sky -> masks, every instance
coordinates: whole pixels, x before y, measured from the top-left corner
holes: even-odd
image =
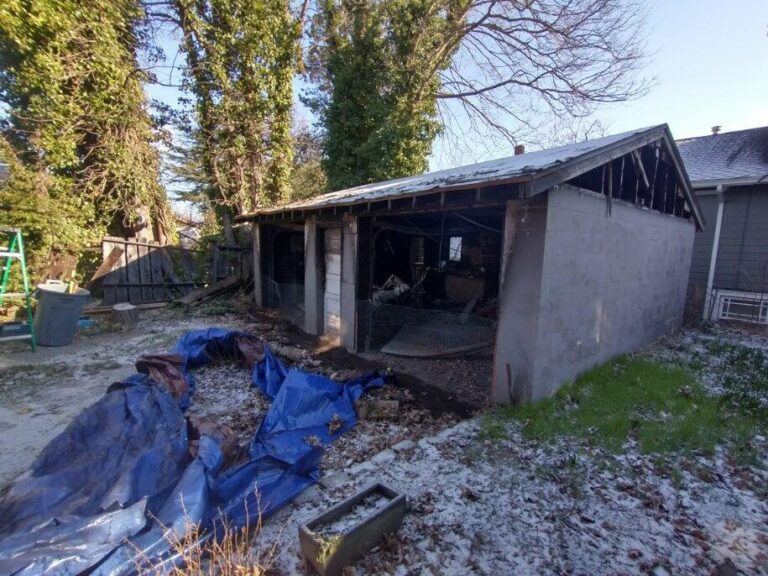
[[[612,133],[665,122],[669,124],[675,139],[708,134],[712,126],[721,125],[723,132],[768,125],[768,0],[654,0],[651,4],[648,26],[648,46],[656,51],[647,70],[650,76],[655,77],[655,85],[646,97],[603,110],[597,115]]]
[[[644,74],[654,82],[648,94],[634,101],[604,106],[594,114],[608,135],[667,122],[676,139],[709,134],[712,126],[721,125],[723,132],[768,125],[768,0],[648,0],[647,42],[651,57]],[[513,145],[502,143],[482,150],[474,148],[452,149],[446,141],[438,140],[430,158],[430,171],[511,155]],[[148,90],[151,97],[173,104],[179,94],[175,90],[151,85]],[[170,59],[174,56],[173,41],[169,39],[165,48]]]

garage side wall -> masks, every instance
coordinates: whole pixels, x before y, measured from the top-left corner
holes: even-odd
[[[502,273],[499,303],[498,324],[494,360],[493,391],[491,396],[496,404],[522,403],[528,401],[531,397],[535,371],[537,333],[538,329],[540,296],[547,216],[546,198],[542,195],[525,204],[519,201],[509,201],[506,207],[502,261]]]
[[[532,398],[537,399],[550,394],[563,384],[576,378],[579,374],[616,355],[634,350],[682,324],[695,229],[694,224],[684,219],[651,212],[614,201],[609,215],[605,197],[567,185],[548,192],[547,217]]]

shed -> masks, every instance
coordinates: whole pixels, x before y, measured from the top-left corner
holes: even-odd
[[[632,350],[681,324],[694,232],[704,224],[675,144],[666,124],[611,136],[452,169],[341,190],[277,208],[262,209],[237,219],[252,223],[254,240],[255,298],[258,305],[279,308],[302,324],[307,332],[335,339],[350,351],[380,350],[384,353],[417,357],[487,353],[493,364],[493,384],[488,396],[496,403],[519,403],[542,397],[589,368],[617,354]]]

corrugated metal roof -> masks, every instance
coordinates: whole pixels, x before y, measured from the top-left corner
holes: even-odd
[[[738,180],[743,180],[750,183],[758,181],[768,182],[768,127],[757,128],[687,139],[678,140],[677,145],[692,183],[696,186],[701,186],[708,182]]]
[[[359,186],[325,194],[309,199],[274,208],[258,210],[255,214],[263,214],[292,210],[313,209],[388,199],[430,191],[437,191],[448,188],[469,187],[479,184],[487,185],[516,178],[524,180],[544,171],[557,167],[590,153],[598,151],[643,133],[660,128],[666,125],[660,125],[553,148],[430,173]]]

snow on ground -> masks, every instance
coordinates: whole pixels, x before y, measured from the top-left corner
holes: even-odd
[[[671,477],[659,475],[652,458],[640,456],[630,448],[625,455],[613,456],[564,442],[546,448],[523,439],[515,425],[509,425],[509,439],[503,441],[479,440],[479,422],[472,419],[419,442],[411,449],[388,450],[368,462],[350,469],[348,479],[336,485],[314,487],[265,525],[262,542],[277,542],[280,552],[274,563],[279,573],[300,574],[303,568],[296,537],[298,527],[336,502],[377,481],[408,495],[410,510],[398,535],[379,546],[348,573],[353,574],[503,574],[705,574],[730,563],[747,574],[768,573],[768,509],[764,498],[733,481],[738,477],[722,455],[700,462],[711,474],[707,480],[681,469],[677,487]],[[768,477],[762,472],[757,483],[767,482]]]
[[[685,329],[676,331],[641,350],[637,356],[660,362],[684,366],[692,370],[706,389],[713,395],[735,394],[741,396],[740,400],[754,403],[763,408],[768,408],[768,332],[757,333],[753,331],[748,331],[738,325],[728,327],[717,325],[704,329]]]
[[[764,436],[756,435],[753,442],[760,461],[755,467],[734,462],[723,448],[710,457],[694,457],[642,455],[630,441],[619,455],[562,438],[548,445],[524,439],[518,422],[507,423],[505,440],[484,440],[479,419],[472,419],[414,443],[406,441],[374,456],[371,460],[327,473],[320,485],[311,488],[267,523],[262,533],[262,546],[276,544],[275,570],[280,573],[299,574],[304,568],[297,540],[298,526],[370,484],[380,481],[408,496],[409,512],[400,531],[347,570],[347,574],[657,574],[768,574],[768,444]],[[640,351],[638,357],[689,367],[713,394],[731,394],[744,388],[739,379],[751,379],[748,400],[762,402],[760,383],[765,380],[768,357],[768,338],[723,328],[682,330]]]

